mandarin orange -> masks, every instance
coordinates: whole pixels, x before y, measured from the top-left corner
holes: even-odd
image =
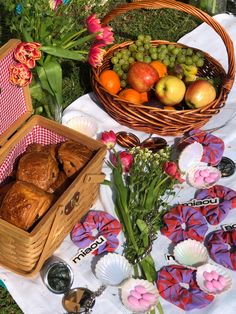
[[[121,87],[120,83],[120,79],[118,75],[115,71],[111,70],[103,70],[99,77],[100,82],[103,87],[110,93],[113,94],[117,94],[119,91]]]
[[[167,73],[167,66],[159,61],[155,60],[156,61],[152,61],[150,64],[151,66],[155,68],[158,73],[159,77],[160,78],[166,75],[167,75],[168,71]]]
[[[137,91],[133,89],[129,88],[125,88],[127,89],[123,89],[119,94],[120,97],[135,104],[140,104],[142,103],[141,94]]]

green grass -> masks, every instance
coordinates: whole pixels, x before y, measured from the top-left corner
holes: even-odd
[[[21,314],[23,313],[19,308],[13,299],[10,295],[7,290],[1,287],[0,288],[0,314]]]
[[[138,34],[142,33],[151,35],[153,39],[163,39],[171,41],[176,41],[185,34],[192,30],[197,26],[199,22],[189,15],[173,10],[135,10],[116,18],[111,24],[114,29],[116,36],[116,42],[120,42],[136,38]],[[88,65],[69,61],[63,63],[64,72],[63,93],[63,97],[65,101],[65,107],[77,98],[91,90],[89,78],[89,69]],[[0,314],[21,314],[22,312],[18,307],[6,289],[0,287]],[[109,0],[106,6],[103,7],[99,15],[101,17],[113,7],[119,3],[124,3],[126,0]],[[1,26],[0,28],[0,36],[1,34]]]

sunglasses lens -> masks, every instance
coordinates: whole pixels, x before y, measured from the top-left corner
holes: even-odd
[[[161,149],[165,148],[167,145],[167,141],[164,139],[159,137],[155,137],[153,138],[149,138],[142,143],[141,147],[143,148],[147,148],[153,152],[156,152],[160,150]]]
[[[118,144],[122,147],[127,148],[131,148],[136,146],[140,146],[140,141],[138,137],[132,133],[126,132],[119,132],[117,133],[116,134],[116,139]]]

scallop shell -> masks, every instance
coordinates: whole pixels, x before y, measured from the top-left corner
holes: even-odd
[[[178,165],[181,172],[185,173],[189,169],[196,164],[200,162],[203,155],[203,145],[197,142],[193,142],[195,143],[190,144],[184,148],[180,154],[178,161]]]
[[[65,114],[62,118],[62,124],[73,129],[90,137],[94,137],[98,130],[98,126],[97,122],[94,118],[83,113],[79,111],[69,111],[69,112]]]
[[[121,300],[124,305],[127,309],[136,313],[146,313],[147,310],[146,310],[139,308],[139,309],[128,302],[128,298],[130,294],[131,291],[135,289],[136,286],[141,285],[145,287],[148,293],[152,293],[157,298],[150,305],[148,309],[148,311],[152,310],[158,302],[159,296],[159,294],[157,288],[153,284],[146,280],[140,279],[129,278],[122,284],[121,289]]]
[[[95,272],[96,276],[103,284],[107,285],[116,286],[118,285],[126,279],[131,276],[131,273],[132,267],[125,257],[120,255],[116,253],[108,253],[108,254],[101,258],[97,263],[95,267]]]
[[[177,244],[174,248],[174,255],[175,259],[178,263],[189,267],[196,268],[202,265],[207,263],[209,258],[207,250],[205,246],[200,242],[195,240],[189,239],[181,242]]]
[[[217,168],[210,166],[205,166],[207,165],[203,163],[199,163],[194,166],[187,171],[186,180],[188,184],[198,189],[200,189],[209,188],[213,186],[218,182],[221,177],[221,173]],[[194,175],[197,170],[208,170],[212,173],[216,173],[217,175],[216,179],[212,183],[208,183],[204,182],[203,184],[198,184],[198,183],[194,181]]]
[[[197,268],[196,277],[197,283],[200,288],[200,289],[209,294],[216,295],[224,293],[230,289],[232,285],[232,280],[229,274],[226,269],[217,265],[214,265],[210,263],[208,263],[206,264],[201,266]],[[215,271],[225,278],[226,285],[224,289],[225,290],[223,290],[219,292],[211,292],[205,287],[204,282],[205,280],[203,274],[206,270],[208,272]]]

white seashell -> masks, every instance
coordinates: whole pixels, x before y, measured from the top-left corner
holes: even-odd
[[[159,294],[157,288],[153,284],[146,280],[140,279],[129,278],[122,284],[121,289],[121,300],[124,305],[128,310],[133,311],[136,313],[145,313],[153,309],[158,302],[159,296]],[[146,310],[140,306],[138,307],[136,306],[131,304],[128,300],[131,291],[135,290],[135,287],[140,285],[144,287],[146,289],[146,293],[149,293],[154,295],[154,300],[150,300],[148,309]]]
[[[207,263],[209,256],[208,258],[208,253],[206,247],[200,242],[195,240],[189,239],[181,242],[177,244],[174,248],[174,256],[176,261],[180,264],[194,268],[198,267],[203,264]]]
[[[120,255],[116,253],[108,253],[108,254],[101,258],[97,263],[95,267],[95,272],[96,276],[103,284],[107,285],[116,286],[118,285],[126,279],[131,276],[132,265],[131,267],[131,265],[125,257]]]
[[[178,164],[180,171],[184,173],[188,171],[191,167],[200,162],[203,155],[203,145],[197,142],[193,142],[195,143],[190,144],[184,148],[180,154],[178,162]]]
[[[69,112],[65,114],[62,118],[62,124],[73,129],[90,137],[94,137],[98,130],[98,126],[97,122],[94,118],[79,111],[69,111]]]
[[[207,165],[203,163],[200,163],[195,165],[187,171],[186,180],[187,183],[192,186],[198,189],[208,188],[213,186],[218,182],[221,177],[221,173],[217,168],[209,166],[205,166]],[[201,174],[201,171],[207,171],[205,170],[209,171],[210,174],[214,174],[214,176],[211,176],[212,179],[208,181],[207,178],[199,177],[198,177],[196,181],[195,174],[198,170]],[[198,180],[201,179],[203,180]]]
[[[210,263],[208,263],[206,264],[201,266],[197,268],[196,277],[197,283],[200,289],[207,293],[214,295],[221,294],[227,291],[231,288],[232,284],[232,280],[230,276],[228,271],[224,268],[217,265],[214,265]],[[210,272],[212,271],[216,271],[220,275],[224,277],[225,281],[225,286],[223,290],[221,291],[212,292],[208,290],[207,289],[205,285],[204,286],[205,279],[203,275],[204,272]]]

